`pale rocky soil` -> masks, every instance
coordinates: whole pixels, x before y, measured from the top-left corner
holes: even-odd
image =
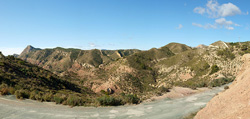
[[[154,96],[149,99],[148,99],[143,102],[148,102],[152,101],[157,100],[168,98],[173,99],[180,98],[188,96],[199,93],[209,90],[208,88],[198,88],[195,90],[189,88],[179,87],[173,87],[173,88],[169,90],[171,91],[164,94],[161,96]]]
[[[242,59],[244,63],[236,78],[236,79],[229,87],[229,89],[225,90],[226,91],[220,93],[216,96],[208,103],[206,107],[199,111],[194,119],[250,119],[250,54],[247,54],[242,57]]]

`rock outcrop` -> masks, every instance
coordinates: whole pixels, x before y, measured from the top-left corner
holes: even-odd
[[[207,106],[197,113],[195,119],[250,119],[250,87],[249,89],[250,83],[250,54],[247,54],[242,57],[242,59],[244,63],[235,80],[229,87],[229,89],[225,90],[226,91],[220,93],[211,100],[207,105]]]
[[[203,49],[201,48],[205,48],[209,47],[203,44],[201,44],[196,47],[194,48],[198,48]]]
[[[34,50],[38,50],[39,49],[32,47],[34,46],[28,45],[22,52],[20,55],[25,55],[29,53]]]

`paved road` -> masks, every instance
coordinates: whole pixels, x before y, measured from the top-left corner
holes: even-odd
[[[100,107],[96,108],[92,107],[77,107],[71,108],[67,106],[57,105],[53,103],[43,103],[31,100],[24,100],[22,101],[18,100],[13,96],[0,96],[0,119],[113,119],[111,118],[118,119],[128,119],[126,118],[135,119],[180,119],[184,116],[192,112],[194,112],[205,106],[208,101],[217,93],[224,90],[222,86],[218,88],[215,88],[202,93],[201,93],[186,97],[177,99],[165,99],[152,102],[148,103],[144,103],[137,105],[133,105],[113,107]]]

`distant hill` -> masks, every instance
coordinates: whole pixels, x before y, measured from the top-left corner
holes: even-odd
[[[192,48],[184,44],[176,43],[170,43],[167,45],[162,47],[162,48],[166,47],[170,49],[173,53],[177,54],[185,51],[188,50],[192,49]]]
[[[209,46],[203,45],[205,44],[201,44],[196,47],[197,48],[207,48]]]
[[[228,44],[222,41],[219,41],[215,42],[211,44],[209,45],[213,47],[224,48],[229,48]]]
[[[100,50],[96,49],[90,50],[85,50],[75,49],[71,48],[67,49],[59,47],[52,49],[45,49],[33,48],[35,47],[28,45],[24,50],[18,57],[22,59],[47,69],[57,73],[68,70],[72,65],[76,63],[80,65],[86,65],[92,67],[99,67],[99,65],[103,64],[107,64],[120,58],[125,57],[140,51],[138,50],[133,49],[129,50]]]
[[[86,100],[87,100],[93,96],[95,96],[95,93],[88,89],[88,88],[71,83],[69,79],[66,80],[54,74],[49,71],[27,62],[12,56],[4,57],[0,52],[0,94],[4,95],[9,94],[15,94],[17,98],[23,99],[28,98],[41,101],[51,101],[59,103],[63,103],[65,104],[74,106],[79,105],[84,105]],[[75,98],[75,103],[69,102],[70,98]]]

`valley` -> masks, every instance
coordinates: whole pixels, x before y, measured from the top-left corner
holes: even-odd
[[[24,50],[17,58],[13,56],[2,56],[1,60],[2,66],[1,75],[3,79],[1,82],[1,92],[7,94],[14,94],[23,99],[33,99],[43,101],[54,102],[67,105],[76,106],[105,106],[131,104],[137,104],[154,96],[160,96],[170,91],[170,89],[176,86],[185,87],[194,89],[204,87],[217,87],[229,83],[233,81],[237,72],[242,65],[241,56],[249,51],[249,42],[240,43],[227,43],[219,41],[207,46],[193,48],[183,44],[177,43],[171,43],[160,48],[153,48],[146,51],[142,51],[134,49],[128,50],[100,50],[96,49],[92,50],[68,49],[61,48],[45,49],[35,48],[29,45]],[[64,84],[58,88],[61,80]],[[35,88],[35,86],[40,84],[41,88]],[[28,80],[24,78],[30,78],[33,80]],[[43,74],[43,69],[46,73]],[[73,90],[74,94],[70,93]]]
[[[164,99],[151,102],[143,103],[136,105],[130,105],[111,107],[97,107],[99,108],[91,107],[75,107],[71,108],[67,106],[60,105],[56,105],[53,103],[40,102],[29,100],[17,100],[12,96],[8,96],[0,97],[0,118],[4,117],[14,119],[35,118],[58,119],[99,119],[97,118],[106,119],[125,119],[129,118],[138,119],[150,119],[154,118],[161,119],[181,119],[190,113],[200,110],[200,108],[204,107],[209,100],[217,93],[224,90],[224,86],[220,87],[214,88],[201,93],[182,98],[174,99]]]

